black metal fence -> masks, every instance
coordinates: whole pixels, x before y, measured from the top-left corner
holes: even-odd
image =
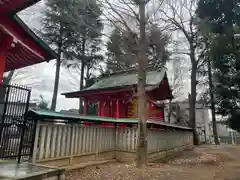
[[[0,88],[0,147],[0,159],[15,159],[19,162],[25,159],[25,158],[29,158],[32,152],[33,140],[35,128],[35,122],[27,120],[26,115],[28,110],[31,93],[31,89],[22,86],[14,85],[1,85]]]

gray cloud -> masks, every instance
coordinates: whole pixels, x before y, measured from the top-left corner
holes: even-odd
[[[19,70],[22,74],[23,73],[33,77],[38,82],[32,85],[32,99],[39,98],[40,94],[44,96],[45,99],[51,102],[52,94],[54,85],[55,73],[55,61],[48,63],[43,63],[39,64]],[[58,97],[57,110],[74,108],[78,108],[78,99],[67,99],[59,94],[64,92],[75,91],[78,89],[79,79],[79,74],[73,71],[71,74],[68,69],[67,71],[65,68],[61,68],[60,80],[59,87],[59,93]],[[41,17],[45,6],[43,0],[35,5],[19,13],[19,15],[28,26],[33,30],[37,29],[40,30],[41,26]],[[185,99],[190,88],[189,83],[189,75],[187,72],[184,76],[184,89],[182,90],[184,94],[182,98]],[[17,79],[16,83],[24,84],[28,84],[27,79]],[[169,66],[169,71],[168,75],[171,76],[172,72],[171,62]]]
[[[47,101],[51,102],[52,94],[54,85],[55,75],[55,62],[54,60],[49,63],[43,63],[28,67],[18,70],[19,74],[24,74],[24,77],[31,76],[31,80],[34,83],[30,83],[26,80],[29,78],[16,78],[13,83],[17,83],[21,84],[30,85],[32,88],[32,95],[31,99],[38,99],[42,94]],[[57,106],[57,110],[74,108],[78,108],[78,100],[68,99],[59,94],[65,92],[73,91],[77,90],[77,86],[78,82],[74,79],[70,77],[72,77],[68,70],[62,68],[61,70],[59,88],[58,101]],[[26,24],[33,30],[40,30],[41,24],[41,20],[40,20],[43,10],[45,6],[43,0],[35,5],[30,7],[23,11],[18,14]]]

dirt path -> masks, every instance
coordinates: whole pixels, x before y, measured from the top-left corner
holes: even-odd
[[[167,161],[169,162],[157,162],[150,164],[148,168],[139,170],[135,168],[133,164],[122,164],[118,163],[101,165],[75,171],[69,172],[66,177],[67,180],[135,180],[240,180],[240,146],[220,145],[222,146],[212,146],[201,146],[196,148],[192,151],[186,151],[182,152],[176,157]]]

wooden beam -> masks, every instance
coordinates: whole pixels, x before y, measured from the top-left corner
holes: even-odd
[[[5,71],[6,65],[6,57],[9,49],[10,49],[13,42],[13,37],[12,37],[8,35],[4,35],[1,41],[0,42],[0,84],[3,84],[3,75]]]
[[[98,103],[98,116],[101,116],[101,108],[102,104],[101,99]]]
[[[0,85],[3,84],[3,77],[5,69],[6,57],[4,55],[0,55]]]
[[[14,37],[14,39],[22,45],[24,46],[30,51],[39,57],[39,58],[45,60],[43,59],[47,56],[43,49],[36,44],[33,40],[23,29],[20,25],[15,23],[7,16],[1,16],[0,19],[0,25],[1,27],[5,32],[13,37]]]
[[[116,116],[114,117],[119,118],[120,116],[120,100],[117,100],[116,103]]]

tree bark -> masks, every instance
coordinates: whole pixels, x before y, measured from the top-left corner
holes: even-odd
[[[81,67],[80,82],[80,89],[81,91],[84,87],[84,81],[85,65],[85,40],[83,37],[82,46],[81,58],[82,56]],[[79,111],[80,115],[82,113],[83,115],[83,102],[82,98],[79,98]]]
[[[212,70],[211,65],[210,58],[208,58],[208,73],[209,85],[210,101],[211,106],[212,122],[213,131],[214,141],[216,145],[219,145],[220,143],[218,138],[218,134],[216,124],[216,116],[215,105],[215,101],[213,89],[214,87],[213,88],[212,75]]]
[[[140,24],[140,50],[138,53],[138,62],[139,66],[138,73],[138,132],[139,130],[138,137],[138,142],[136,156],[136,166],[137,168],[141,168],[147,166],[148,161],[147,142],[147,123],[146,125],[147,118],[147,114],[146,93],[145,89],[146,81],[146,72],[145,70],[147,62],[146,49],[146,42],[145,23],[146,19],[145,18],[145,5],[146,5],[144,0],[139,0],[139,4]]]
[[[84,76],[85,66],[84,62],[81,63],[81,67],[80,82],[80,89],[81,91],[84,87],[83,82],[84,84]],[[83,102],[82,98],[79,98],[79,113],[81,114],[83,111]]]
[[[177,101],[176,103],[176,118],[178,123],[181,123],[180,112],[180,107]]]
[[[52,100],[51,105],[51,110],[54,111],[56,110],[57,99],[58,93],[59,79],[60,75],[61,59],[61,55],[62,51],[61,50],[61,45],[58,49],[57,57],[56,62],[56,68],[55,79],[54,88]]]
[[[168,123],[171,123],[171,119],[172,109],[172,100],[170,98],[169,102],[169,106],[168,119]]]
[[[196,108],[195,110],[196,102],[196,84],[197,86],[196,73],[197,67],[196,60],[194,54],[195,53],[192,53],[191,58],[192,67],[191,74],[191,91],[190,112],[190,116],[191,126],[193,129],[193,143],[194,145],[198,145],[199,143],[197,134],[196,129]]]

